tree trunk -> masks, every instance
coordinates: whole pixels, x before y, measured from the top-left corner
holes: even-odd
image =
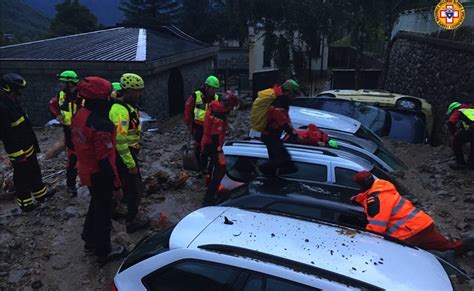
[[[364,9],[362,5],[360,5],[359,15],[358,19],[357,28],[357,38],[356,49],[355,70],[354,79],[355,85],[355,89],[358,90],[362,85],[362,83],[360,71],[362,64],[362,58],[363,54],[364,42],[365,16]]]

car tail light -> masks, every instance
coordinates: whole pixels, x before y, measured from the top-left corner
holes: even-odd
[[[111,289],[111,291],[118,291],[118,288],[116,286],[114,282],[112,282]]]

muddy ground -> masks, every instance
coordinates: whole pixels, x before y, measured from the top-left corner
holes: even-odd
[[[31,285],[42,286],[40,290],[101,290],[108,289],[120,262],[113,262],[101,268],[96,264],[93,257],[85,256],[82,249],[83,245],[80,235],[89,200],[88,192],[84,187],[80,188],[77,198],[65,192],[65,180],[63,170],[65,163],[65,153],[50,160],[41,160],[43,173],[47,183],[58,191],[56,195],[38,209],[30,213],[20,213],[10,194],[0,194],[0,257],[0,290],[32,290]],[[190,172],[183,171],[181,165],[181,147],[186,144],[188,134],[179,117],[160,125],[161,133],[145,133],[141,155],[143,177],[147,182],[147,192],[143,200],[143,214],[151,216],[153,220],[152,226],[148,229],[129,235],[125,231],[125,221],[113,221],[112,240],[127,245],[130,250],[142,237],[179,220],[187,214],[200,206],[204,192],[203,181]],[[451,151],[443,146],[435,148],[425,145],[410,145],[388,142],[388,146],[411,168],[400,175],[402,182],[411,189],[416,197],[417,203],[433,217],[442,231],[453,238],[458,238],[464,233],[473,231],[474,215],[472,209],[474,201],[474,171],[466,172],[452,172],[446,164],[452,157]],[[230,138],[245,137],[248,126],[248,109],[236,113],[232,120],[230,131]],[[49,128],[36,130],[43,151],[45,151],[61,138],[62,132],[60,128]],[[472,274],[474,269],[473,254],[461,258],[461,265]],[[1,163],[0,183],[11,173],[4,159]],[[160,213],[164,213],[167,218],[165,222],[159,219]]]

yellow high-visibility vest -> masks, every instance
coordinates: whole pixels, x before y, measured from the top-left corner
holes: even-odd
[[[196,100],[195,99],[194,113],[194,120],[198,121],[203,122],[209,105],[209,103],[204,103],[203,100],[203,96],[202,92],[199,90],[195,92]],[[218,95],[216,94],[215,93],[214,100],[218,101],[219,99]]]

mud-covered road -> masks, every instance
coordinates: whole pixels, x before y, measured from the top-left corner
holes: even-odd
[[[120,262],[113,262],[101,268],[96,264],[93,257],[84,255],[82,241],[80,235],[89,200],[88,192],[83,186],[76,197],[72,197],[65,190],[65,178],[62,172],[65,164],[65,154],[63,153],[53,159],[41,161],[44,176],[48,184],[57,189],[58,193],[38,209],[29,213],[21,213],[17,208],[10,194],[0,193],[0,257],[0,290],[31,290],[31,285],[42,286],[40,290],[101,290],[108,289]],[[180,119],[176,118],[162,125],[160,133],[145,133],[140,158],[142,162],[142,170],[148,191],[143,200],[143,214],[151,216],[153,220],[151,228],[129,235],[125,231],[125,221],[113,221],[112,240],[126,244],[130,250],[142,237],[155,231],[164,225],[173,223],[200,206],[204,192],[203,181],[190,172],[183,171],[181,165],[181,147],[186,144],[188,134]],[[472,209],[474,204],[474,171],[452,172],[446,164],[452,156],[450,150],[445,147],[433,148],[427,145],[408,145],[388,142],[388,146],[409,166],[409,170],[399,175],[401,180],[413,193],[419,205],[433,217],[442,231],[452,237],[458,238],[464,233],[473,232],[474,216]],[[248,111],[240,111],[233,116],[230,131],[230,138],[245,137],[248,127]],[[60,139],[62,131],[59,127],[36,130],[43,152]],[[8,181],[11,171],[8,167],[3,149],[0,149],[3,158],[0,162],[0,182]],[[461,264],[472,274],[474,269],[473,253],[461,258]],[[165,214],[168,219],[164,222],[159,220],[160,212]]]

